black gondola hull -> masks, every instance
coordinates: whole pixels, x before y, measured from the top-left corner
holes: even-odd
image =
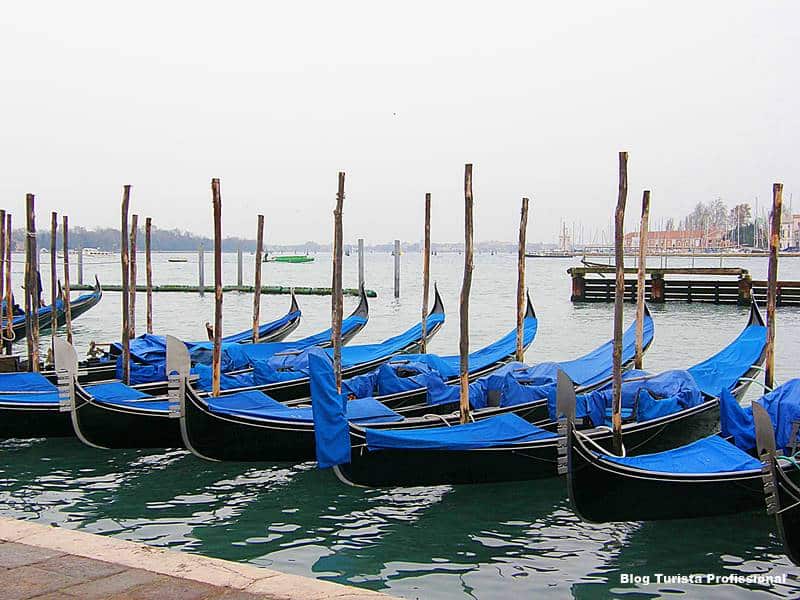
[[[10,407],[0,405],[0,439],[22,438],[57,437],[70,437],[74,435],[72,426],[68,412],[60,412],[58,408],[46,407],[42,408],[28,407]]]
[[[93,401],[80,402],[72,420],[75,434],[86,444],[105,449],[142,448],[163,448],[182,447],[183,443],[181,438],[178,420],[169,418],[168,413],[153,411],[136,410]]]

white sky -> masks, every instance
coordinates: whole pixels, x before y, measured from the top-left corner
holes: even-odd
[[[0,14],[0,119],[0,195],[20,226],[25,192],[36,193],[39,227],[48,223],[50,209],[68,213],[74,225],[118,226],[122,183],[133,184],[133,210],[161,227],[211,233],[210,178],[222,178],[224,234],[255,237],[255,213],[266,213],[268,243],[329,241],[338,170],[346,170],[345,239],[363,236],[370,243],[421,238],[423,193],[433,192],[433,240],[454,242],[463,238],[463,164],[475,163],[476,240],[515,240],[521,195],[532,197],[529,240],[555,241],[560,219],[583,222],[585,229],[607,227],[616,198],[617,150],[630,151],[629,227],[637,220],[642,188],[652,188],[654,228],[666,215],[682,216],[698,201],[720,196],[727,202],[769,199],[772,181],[785,181],[787,195],[795,189],[800,161],[799,78],[800,2],[631,2],[443,3],[429,2],[264,2],[6,3]]]

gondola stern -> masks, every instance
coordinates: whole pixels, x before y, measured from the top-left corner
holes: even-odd
[[[749,317],[748,326],[755,325],[761,326],[765,326],[765,321],[755,298],[751,298],[750,311]]]
[[[445,308],[440,294],[438,288],[437,282],[434,282],[434,303],[432,308],[429,314],[445,314]]]
[[[526,290],[526,307],[525,318],[537,318],[530,294],[530,290]]]
[[[291,300],[289,311],[290,313],[297,312],[301,312],[297,300],[294,288],[293,286],[290,290]]]
[[[350,317],[359,317],[365,319],[365,320],[369,318],[369,304],[365,288],[363,282],[359,287],[359,294],[360,300],[355,310],[351,313]]]

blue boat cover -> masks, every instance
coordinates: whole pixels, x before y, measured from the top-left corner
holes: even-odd
[[[9,404],[14,403],[24,404],[29,403],[58,405],[59,401],[57,387],[39,373],[26,373],[0,373],[0,402]]]
[[[655,375],[649,375],[639,371],[632,370],[623,374],[622,399],[622,409],[634,410],[636,420],[640,422],[662,417],[700,404],[704,401],[700,389],[689,372],[680,370],[668,371]],[[588,417],[594,426],[608,425],[609,412],[612,402],[612,383],[586,394],[577,395],[576,418]],[[551,419],[557,419],[555,401],[548,399],[548,408]]]
[[[12,316],[12,327],[18,326],[25,323],[26,315],[22,314]],[[52,306],[49,304],[38,309],[37,313],[40,318],[50,314]],[[56,301],[56,307],[57,315],[64,312],[64,303],[62,299],[58,298]],[[7,318],[0,318],[0,323],[5,328],[7,322]],[[89,294],[80,297],[76,302],[94,294]],[[2,312],[3,316],[5,316],[5,312]]]
[[[368,450],[446,450],[454,451],[496,447],[517,444],[558,437],[555,433],[544,430],[529,423],[515,414],[507,413],[488,418],[480,421],[450,427],[442,426],[418,429],[395,430],[365,429]]]
[[[717,435],[712,435],[682,447],[658,453],[641,455],[632,457],[620,457],[597,454],[607,461],[626,466],[658,473],[705,474],[760,470],[762,462]]]
[[[313,407],[289,407],[273,399],[262,392],[251,390],[208,399],[209,408],[216,413],[225,414],[276,421],[287,421],[301,423],[313,423]],[[403,417],[373,398],[362,399],[347,401],[346,406],[347,419],[357,423],[370,423],[402,420]]]
[[[379,396],[427,388],[429,403],[434,404],[453,401],[453,396],[457,400],[459,391],[457,386],[448,386],[447,382],[459,376],[460,368],[460,356],[440,356],[432,354],[409,354],[395,356],[387,363],[368,373],[347,379],[343,384],[343,389],[349,392],[352,397],[360,397]],[[514,353],[516,346],[516,328],[499,340],[469,355],[469,371],[474,372],[482,370],[507,358]],[[523,323],[523,345],[528,346],[536,336],[538,325],[536,317],[527,317]]]
[[[267,360],[277,353],[307,348],[329,343],[331,338],[331,328],[324,331],[298,340],[286,342],[270,342],[254,344],[250,343],[242,344],[223,344],[222,351],[222,363],[224,371],[245,369],[252,366],[256,360]],[[191,358],[193,363],[202,364],[211,364],[213,349],[213,345],[210,341],[197,344],[190,349]],[[351,316],[343,320],[341,331],[343,336],[349,335],[353,330],[362,327],[366,322],[366,318],[359,316]]]
[[[326,468],[350,462],[351,449],[346,405],[348,401],[346,395],[337,391],[334,373],[331,361],[328,355],[320,349],[311,349],[309,358],[311,395],[313,411],[316,455],[319,468]]]
[[[775,430],[776,447],[782,450],[787,455],[792,453],[791,447],[795,445],[800,446],[800,440],[796,440],[792,434],[796,423],[800,423],[800,379],[792,379],[756,401],[764,407],[770,416]],[[756,445],[754,424],[751,406],[741,407],[730,392],[724,391],[721,397],[720,406],[720,421],[722,436],[732,436],[735,444],[741,449],[747,451],[753,451]]]
[[[745,375],[752,365],[757,364],[766,346],[766,326],[754,324],[746,327],[734,341],[715,355],[688,369],[703,393],[715,397],[719,396],[723,388],[732,391],[736,386],[740,378]]]

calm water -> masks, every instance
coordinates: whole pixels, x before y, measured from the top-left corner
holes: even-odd
[[[0,514],[125,538],[380,590],[406,598],[459,598],[536,597],[544,591],[556,597],[588,598],[631,595],[637,597],[678,596],[725,598],[753,593],[791,597],[800,595],[800,572],[783,557],[770,520],[759,512],[724,518],[672,522],[597,526],[583,524],[571,513],[561,479],[502,485],[367,490],[344,487],[330,473],[317,471],[313,464],[214,464],[201,461],[180,450],[97,452],[73,440],[29,440],[0,443]],[[527,354],[527,362],[571,358],[592,348],[611,336],[611,305],[571,305],[566,267],[578,261],[528,259],[528,281],[540,321],[539,334]],[[737,307],[671,304],[653,307],[657,335],[645,363],[650,370],[690,366],[726,344],[743,327],[748,311]],[[354,343],[376,342],[419,320],[420,255],[403,256],[401,300],[392,299],[392,256],[367,254],[367,286],[377,290],[369,324]],[[473,348],[491,342],[514,326],[515,255],[477,255],[470,316]],[[213,295],[165,294],[156,296],[155,328],[196,340],[204,337],[202,322],[212,319]],[[722,585],[713,587],[620,585],[620,573],[643,575],[656,573],[789,574],[787,585],[767,588]],[[457,302],[463,256],[444,254],[432,257],[432,277],[438,281],[450,319],[430,348],[446,355],[457,351]],[[107,293],[100,305],[76,321],[76,343],[84,351],[90,340],[111,341],[118,338],[120,294]],[[329,255],[318,255],[315,263],[303,265],[264,265],[265,284],[329,285]],[[800,343],[800,310],[780,309],[777,360],[779,382],[793,376]],[[197,283],[196,255],[187,252],[188,263],[168,263],[166,254],[154,257],[155,283]],[[330,313],[328,298],[300,297],[304,320],[294,336],[305,335],[327,327]],[[252,296],[231,294],[225,297],[225,333],[250,327]],[[86,258],[85,279],[97,273],[103,282],[119,282],[119,268],[115,257]],[[261,305],[265,320],[285,313],[289,297],[268,296]],[[765,277],[766,259],[739,259],[734,264],[749,268],[754,277]],[[800,279],[800,259],[784,259],[780,274],[783,279]],[[357,258],[345,257],[345,284],[356,285]],[[226,255],[225,283],[236,283],[236,255]],[[253,257],[245,255],[245,281],[252,281]],[[144,298],[140,295],[138,324],[144,325]],[[670,266],[689,265],[690,259],[670,259]],[[698,261],[697,265],[717,266],[720,260]],[[206,282],[212,281],[211,263],[206,264]],[[357,300],[346,299],[345,310],[353,308]]]

